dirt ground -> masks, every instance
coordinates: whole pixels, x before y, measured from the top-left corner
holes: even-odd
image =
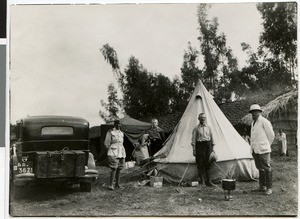
[[[225,201],[223,191],[220,184],[215,188],[189,187],[181,187],[165,185],[161,188],[155,188],[148,185],[144,186],[139,185],[140,175],[132,172],[134,170],[138,173],[138,168],[128,169],[123,171],[123,183],[126,189],[111,191],[107,190],[107,184],[109,180],[109,169],[105,167],[98,167],[100,172],[99,177],[93,185],[91,193],[80,192],[79,186],[75,186],[67,188],[63,188],[56,186],[34,186],[17,189],[10,205],[10,215],[13,216],[296,216],[298,203],[298,186],[297,155],[296,151],[291,151],[289,157],[280,157],[276,155],[272,155],[273,179],[273,193],[270,197],[262,194],[255,194],[250,192],[251,188],[257,187],[258,183],[254,181],[250,182],[237,182],[236,186],[236,190],[232,191],[233,200],[229,201]]]

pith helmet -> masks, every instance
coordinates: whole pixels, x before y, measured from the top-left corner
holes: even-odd
[[[251,113],[251,111],[258,111],[262,112],[262,111],[261,107],[257,104],[254,104],[250,106],[249,113]]]
[[[212,163],[217,161],[218,159],[218,157],[216,153],[214,152],[216,151],[212,151],[210,155],[209,156],[209,162],[211,162]]]

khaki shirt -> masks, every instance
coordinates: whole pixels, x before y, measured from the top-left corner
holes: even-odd
[[[112,156],[118,158],[125,158],[126,156],[125,147],[124,149],[123,143],[124,139],[124,135],[122,131],[118,130],[115,128],[113,128],[113,129],[107,132],[104,144],[108,150],[107,154],[108,156]]]
[[[193,147],[196,145],[196,142],[209,141],[211,141],[212,145],[216,144],[214,142],[214,140],[212,134],[211,129],[208,125],[204,124],[204,125],[199,124],[193,129],[192,136],[192,143],[191,143]]]
[[[162,129],[158,127],[157,128],[153,127],[152,128],[147,130],[147,131],[144,133],[149,134],[149,138],[152,139],[159,139],[163,141],[165,140],[165,138],[164,133]]]

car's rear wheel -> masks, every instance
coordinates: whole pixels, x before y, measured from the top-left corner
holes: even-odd
[[[80,185],[80,190],[84,192],[91,192],[92,184],[91,182],[81,182]]]

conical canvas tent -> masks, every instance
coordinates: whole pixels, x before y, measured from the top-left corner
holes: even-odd
[[[156,169],[158,170],[158,175],[164,177],[164,181],[171,182],[180,182],[180,180],[186,181],[186,182],[195,180],[198,178],[197,169],[192,151],[191,141],[193,128],[198,124],[198,117],[199,113],[205,113],[207,118],[207,123],[211,128],[215,144],[214,150],[218,156],[218,161],[211,166],[210,173],[211,179],[214,181],[219,181],[224,178],[234,178],[240,181],[247,181],[258,177],[258,171],[255,166],[253,158],[251,154],[250,146],[238,133],[227,119],[214,101],[213,98],[203,85],[201,81],[199,81],[193,93],[182,117],[172,133],[165,143],[163,148],[155,154]]]

